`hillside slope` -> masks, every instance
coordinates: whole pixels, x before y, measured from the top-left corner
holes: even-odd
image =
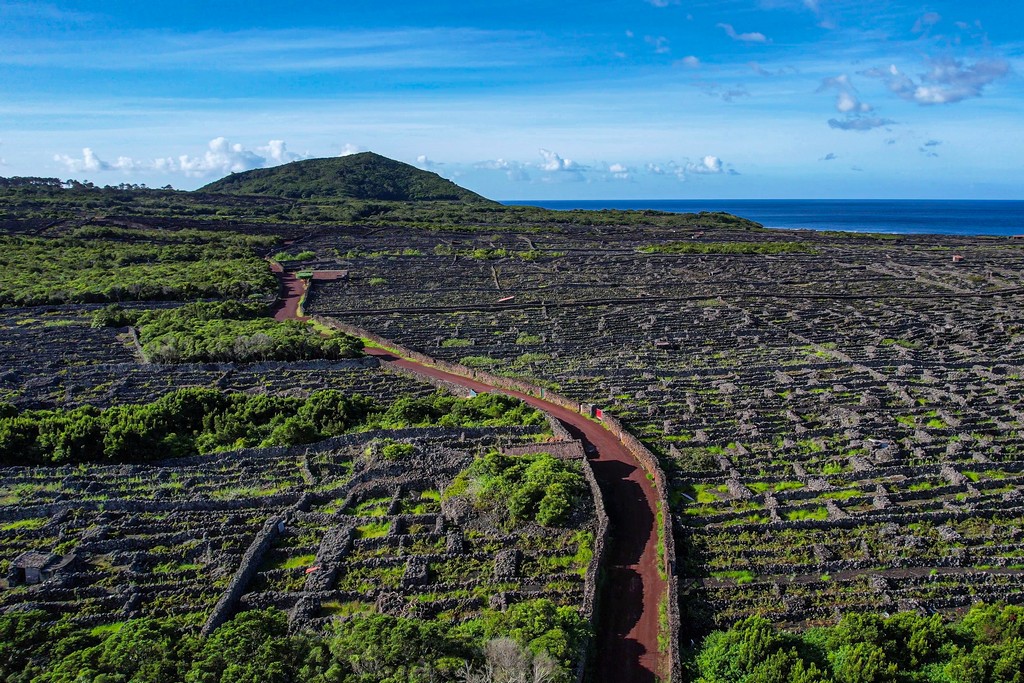
[[[431,172],[369,152],[340,157],[303,160],[271,168],[259,169],[233,174],[200,188],[200,192],[269,196],[293,198],[327,198],[400,201],[459,201],[475,203],[491,201]]]

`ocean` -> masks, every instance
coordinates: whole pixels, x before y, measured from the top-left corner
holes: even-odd
[[[909,234],[1024,235],[1024,201],[938,200],[620,200],[604,201],[540,200],[536,201],[505,201],[510,205],[530,205],[559,210],[583,209],[592,210],[610,209],[633,210],[646,209],[681,213],[705,211],[723,211],[755,221],[771,228],[825,230]]]

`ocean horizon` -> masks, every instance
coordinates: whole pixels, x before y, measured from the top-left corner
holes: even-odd
[[[904,234],[989,235],[1003,236],[1024,234],[1024,200],[721,200],[653,200],[511,200],[501,202],[507,205],[540,207],[557,210],[652,210],[676,213],[694,213],[702,211],[722,211],[758,222],[767,228],[823,230]]]

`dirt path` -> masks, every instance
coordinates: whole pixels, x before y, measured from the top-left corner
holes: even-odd
[[[562,421],[573,435],[592,447],[591,463],[605,500],[610,528],[610,536],[605,558],[605,577],[600,589],[595,665],[592,680],[601,683],[654,683],[658,678],[667,679],[669,667],[666,655],[658,652],[658,602],[667,596],[667,583],[658,573],[657,560],[656,493],[644,470],[629,450],[608,429],[578,413],[526,394],[502,389],[398,357],[380,348],[365,348],[366,352],[385,362],[425,375],[461,385],[479,392],[500,392],[517,397]],[[275,319],[281,320],[295,317],[303,290],[302,281],[272,265],[282,284],[282,300],[275,312]]]
[[[305,290],[305,284],[292,273],[286,272],[278,262],[270,261],[270,267],[278,279],[280,288],[279,293],[279,298],[272,312],[274,319],[280,321],[291,319],[305,320],[305,317],[298,316],[298,309],[299,303]]]
[[[425,375],[461,385],[479,392],[497,391],[514,396],[549,413],[567,425],[571,433],[593,447],[596,453],[591,462],[606,502],[611,534],[605,565],[606,576],[600,593],[595,675],[593,680],[611,683],[654,682],[656,673],[667,672],[666,656],[658,653],[658,602],[667,592],[667,584],[657,571],[656,492],[636,459],[612,433],[578,413],[526,394],[502,389],[395,356],[380,348],[366,348],[366,352],[384,361]]]

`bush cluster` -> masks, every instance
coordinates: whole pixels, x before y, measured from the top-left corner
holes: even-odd
[[[114,305],[97,312],[93,319],[93,326],[123,326],[131,323],[138,327],[143,353],[150,362],[170,363],[181,362],[248,362],[274,360],[281,361],[323,359],[332,360],[362,356],[362,342],[355,337],[336,331],[326,337],[308,324],[297,321],[276,321],[266,316],[266,306],[236,301],[190,303],[178,308],[135,312],[125,311]]]
[[[585,490],[584,478],[570,463],[558,459],[547,453],[518,456],[504,456],[495,450],[477,459],[469,467],[458,475],[445,494],[449,497],[466,494],[474,496],[479,506],[505,512],[511,524],[535,521],[541,525],[552,526],[564,521]]]
[[[569,680],[564,669],[575,655],[579,640],[587,635],[587,626],[572,608],[557,608],[549,600],[535,600],[517,604],[504,613],[486,610],[481,617],[453,628],[422,620],[382,615],[357,617],[335,623],[327,633],[289,635],[286,615],[277,609],[243,612],[203,639],[185,619],[176,617],[134,619],[102,629],[81,629],[66,619],[51,625],[45,611],[0,614],[0,680],[16,683],[121,683],[288,683],[299,680],[308,683],[406,683],[458,681],[464,668],[486,663],[486,640],[498,637],[510,637],[529,651],[549,653],[563,668],[550,679],[553,683]]]
[[[20,410],[8,404],[0,404],[0,465],[59,464],[93,462],[127,463],[194,455],[247,447],[267,447],[311,443],[350,431],[436,425],[457,427],[538,424],[544,416],[513,398],[486,395],[461,399],[438,393],[422,399],[400,398],[384,409],[365,396],[330,390],[315,391],[307,398],[227,393],[205,388],[186,388],[169,393],[151,403],[115,406],[107,409],[85,406],[69,410]]]
[[[958,622],[946,623],[938,613],[927,617],[914,613],[901,613],[887,618],[869,613],[848,613],[836,626],[809,630],[799,635],[780,631],[764,618],[752,616],[725,631],[710,634],[690,662],[690,680],[707,683],[1019,683],[1024,679],[1024,608],[1016,606],[977,604]]]

